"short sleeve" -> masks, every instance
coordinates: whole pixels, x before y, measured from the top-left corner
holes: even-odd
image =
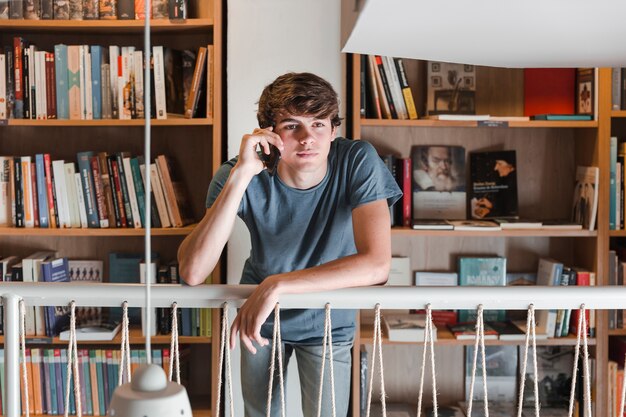
[[[237,161],[236,157],[222,164],[212,179],[209,186],[208,190],[205,204],[206,208],[210,208],[218,197],[222,190],[225,184],[229,177],[231,171]],[[238,210],[238,215],[241,216],[243,209],[243,198]]]
[[[347,155],[349,162],[349,201],[352,208],[374,201],[385,199],[390,207],[401,198],[402,193],[396,181],[389,170],[378,155],[374,147],[369,143],[361,140],[354,143]]]

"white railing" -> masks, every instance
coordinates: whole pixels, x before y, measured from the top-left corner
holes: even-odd
[[[587,309],[626,309],[626,287],[552,287],[530,286],[504,287],[388,287],[376,286],[303,294],[290,294],[281,296],[279,301],[282,308],[324,308],[328,302],[334,309],[372,309],[378,304],[383,308],[396,309],[423,308],[429,303],[434,310],[445,309],[476,309],[481,303],[485,309],[527,310],[531,303],[537,310],[550,309],[578,309],[583,303]],[[18,303],[23,298],[27,306],[50,306],[69,305],[72,300],[79,306],[120,307],[125,300],[130,307],[145,307],[145,286],[138,284],[46,283],[1,283],[0,292],[4,307],[4,329],[6,409],[6,417],[19,417],[20,410],[19,373],[19,324]],[[233,307],[239,307],[256,287],[251,285],[205,285],[194,287],[178,285],[152,285],[150,307],[170,307],[174,301],[182,308],[220,308],[226,300]]]

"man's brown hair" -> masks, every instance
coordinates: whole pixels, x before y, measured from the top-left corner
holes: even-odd
[[[278,113],[285,111],[291,114],[301,116],[311,116],[321,119],[330,118],[332,126],[337,128],[340,124],[338,96],[329,82],[312,73],[295,73],[291,72],[280,76],[270,84],[265,87],[259,99],[257,117],[260,127],[265,128],[274,125]]]

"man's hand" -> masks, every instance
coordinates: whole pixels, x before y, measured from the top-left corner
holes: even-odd
[[[251,353],[256,354],[256,349],[252,342],[254,341],[260,346],[265,346],[269,344],[269,341],[261,336],[260,331],[262,325],[273,310],[278,300],[278,290],[273,277],[268,277],[261,283],[246,301],[240,309],[235,319],[231,328],[230,341],[231,349],[235,347],[237,333],[239,332],[242,343]]]
[[[262,152],[269,156],[270,152],[270,144],[276,146],[281,152],[284,148],[283,143],[279,135],[273,132],[273,126],[264,129],[256,128],[252,134],[247,134],[243,136],[239,152],[239,158],[236,166],[246,172],[253,176],[257,175],[264,169],[264,165],[257,152],[257,146],[260,145]]]

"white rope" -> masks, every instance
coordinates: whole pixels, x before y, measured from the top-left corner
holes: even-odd
[[[67,373],[64,417],[68,417],[69,413],[70,399],[70,389],[72,374],[73,371],[74,383],[74,397],[77,417],[82,417],[82,408],[80,392],[80,380],[78,364],[76,333],[76,304],[73,299],[70,304],[70,335],[68,344],[67,363]]]
[[[540,408],[538,386],[538,372],[537,361],[536,338],[536,327],[534,306],[532,303],[528,309],[526,329],[525,346],[523,353],[522,369],[520,371],[520,385],[518,399],[518,404],[517,417],[521,417],[522,413],[526,375],[527,361],[529,345],[529,340],[532,339],[533,355],[534,388],[535,417],[539,417],[540,413]]]
[[[129,335],[129,327],[128,306],[128,302],[124,301],[122,305],[123,310],[122,323],[121,348],[120,356],[121,356],[120,362],[121,361],[118,374],[118,386],[122,385],[123,379],[124,371],[126,371],[126,381],[127,383],[131,382],[131,369],[130,358]]]
[[[421,416],[425,370],[426,364],[426,355],[428,348],[430,348],[431,370],[432,385],[433,405],[433,416],[438,417],[437,387],[436,384],[435,359],[433,332],[432,309],[429,303],[426,308],[425,334],[424,339],[422,361],[419,389],[417,411],[417,417]]]
[[[375,369],[377,353],[379,358],[379,369],[381,388],[380,396],[381,400],[382,416],[386,417],[386,398],[384,382],[384,373],[382,357],[382,342],[381,321],[380,304],[376,304],[375,309],[375,315],[373,339],[372,358],[371,369],[368,393],[366,417],[370,417],[371,404],[373,384],[373,377]]]
[[[271,406],[273,386],[273,378],[275,370],[275,357],[278,356],[279,377],[281,408],[281,413],[282,417],[286,417],[285,406],[283,372],[282,349],[282,342],[280,324],[280,306],[277,302],[274,311],[274,326],[271,358],[270,367],[270,374],[266,410],[266,416],[271,417]]]
[[[583,396],[584,406],[586,407],[587,415],[591,417],[591,395],[590,382],[589,359],[587,332],[586,311],[585,306],[583,303],[579,310],[579,317],[577,329],[577,342],[576,342],[574,359],[572,380],[570,396],[568,416],[573,417],[574,403],[578,364],[580,345],[582,335],[583,347],[583,372],[584,392]]]
[[[472,371],[469,394],[469,398],[466,416],[471,417],[471,414],[473,402],[474,386],[477,367],[477,361],[479,346],[481,349],[482,376],[484,396],[483,400],[484,406],[484,417],[489,417],[487,384],[486,365],[484,337],[484,329],[483,308],[482,304],[478,306],[477,314],[476,331],[474,349],[473,364]]]
[[[325,315],[324,332],[323,343],[322,362],[321,367],[319,388],[318,411],[317,417],[321,417],[322,407],[322,400],[324,376],[324,371],[326,359],[326,348],[329,347],[329,361],[330,373],[331,393],[332,415],[334,417],[336,416],[335,388],[334,379],[332,334],[331,308],[330,303],[327,303],[325,307]]]
[[[22,356],[22,368],[24,397],[25,416],[30,417],[29,395],[28,384],[28,376],[26,362],[25,334],[25,304],[23,299],[20,299],[19,304],[20,326],[20,337]]]
[[[178,327],[178,307],[176,302],[173,302],[171,310],[171,332],[170,355],[169,369],[168,378],[172,382],[174,362],[176,362],[176,382],[180,385],[180,363]]]
[[[228,302],[223,303],[223,310],[221,332],[220,355],[219,360],[218,383],[217,389],[216,416],[220,416],[222,380],[222,374],[224,362],[224,355],[226,358],[226,377],[229,393],[230,416],[234,417],[233,397],[232,390],[232,376],[230,358],[230,350],[227,342],[229,334]]]

